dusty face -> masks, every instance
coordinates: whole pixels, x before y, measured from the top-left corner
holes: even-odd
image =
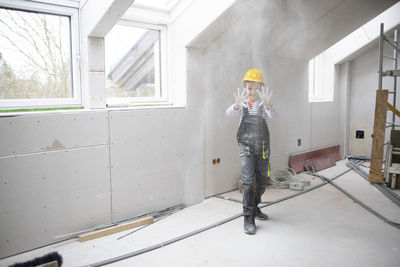
[[[259,97],[257,90],[261,90],[261,83],[252,81],[249,81],[245,83],[246,85],[246,92],[248,95],[248,100],[252,102],[255,102]]]

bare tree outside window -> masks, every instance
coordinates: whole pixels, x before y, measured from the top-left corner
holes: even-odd
[[[37,13],[0,8],[0,99],[23,99],[46,98],[73,98],[71,70],[70,18],[65,16]]]

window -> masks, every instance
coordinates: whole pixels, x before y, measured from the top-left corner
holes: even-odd
[[[316,79],[318,76],[317,77],[315,72],[316,70],[315,64],[316,66],[316,58],[314,58],[309,61],[309,99],[316,98],[318,94],[316,90],[317,90],[316,85]]]
[[[309,102],[322,102],[333,101],[333,87],[334,65],[326,55],[322,54],[314,58],[309,61]]]
[[[181,1],[179,0],[135,0],[134,4],[134,7],[137,7],[146,9],[159,10],[168,13]]]
[[[10,109],[24,107],[51,107],[81,105],[81,100],[79,78],[79,68],[77,60],[72,55],[78,56],[78,26],[77,22],[78,10],[74,8],[57,6],[47,4],[24,1],[5,1],[0,4],[0,109]]]
[[[334,100],[334,64],[330,55],[324,52],[316,57],[309,61],[309,102],[329,102]]]
[[[106,93],[108,106],[137,104],[139,102],[158,102],[158,103],[167,101],[164,78],[162,74],[165,73],[163,66],[165,65],[163,45],[164,28],[156,26],[123,21],[113,27],[107,35],[105,39],[105,49]]]

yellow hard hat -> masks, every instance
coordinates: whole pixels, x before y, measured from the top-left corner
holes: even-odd
[[[256,69],[251,69],[247,71],[242,81],[242,82],[245,87],[245,82],[248,81],[253,81],[263,83],[261,84],[265,85],[264,77],[262,72],[260,70]]]

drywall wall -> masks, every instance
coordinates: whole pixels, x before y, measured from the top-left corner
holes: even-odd
[[[288,158],[291,153],[338,144],[345,145],[342,135],[345,131],[341,126],[343,98],[338,86],[334,92],[334,100],[330,102],[308,103],[308,60],[320,53],[395,3],[397,1],[362,1],[358,0],[338,1],[266,1],[251,0],[236,2],[194,40],[190,43],[188,51],[188,62],[202,62],[202,67],[198,67],[202,80],[196,87],[202,100],[198,104],[204,103],[204,127],[205,195],[208,196],[234,189],[240,176],[240,169],[237,144],[235,138],[239,120],[225,117],[225,110],[234,100],[231,92],[242,86],[240,81],[249,68],[260,68],[264,73],[268,86],[274,90],[273,103],[280,113],[279,120],[270,120],[271,146],[271,166],[273,170],[287,166]],[[188,78],[188,88],[201,79],[192,73]],[[220,158],[221,163],[216,165],[211,164],[214,158]],[[339,73],[335,77],[337,83],[341,81]],[[200,94],[202,85],[204,94]],[[298,139],[302,140],[298,147]]]
[[[204,56],[204,80],[205,102],[204,116],[205,124],[205,194],[208,196],[236,188],[240,175],[240,167],[236,137],[239,118],[227,118],[224,111],[235,101],[232,94],[241,84],[241,80],[248,69],[257,68],[263,70],[268,86],[274,91],[273,104],[279,112],[279,118],[275,120],[270,120],[269,124],[271,139],[271,164],[272,170],[286,167],[290,154],[315,148],[337,144],[339,140],[338,125],[339,121],[338,100],[332,102],[314,103],[308,103],[308,61],[282,57],[245,54],[224,47],[220,49],[206,49]],[[215,165],[211,164],[213,158],[220,158],[222,163]],[[301,145],[298,147],[298,139],[301,139]]]
[[[240,118],[226,118],[225,110],[234,102],[233,93],[238,87],[242,87],[241,80],[248,68],[258,68],[263,70],[268,86],[274,91],[273,103],[279,112],[279,118],[275,120],[270,120],[269,124],[271,139],[271,165],[273,169],[286,166],[289,154],[300,150],[304,150],[310,147],[309,131],[310,123],[302,124],[310,115],[311,108],[308,104],[307,95],[307,62],[275,57],[267,57],[259,55],[245,54],[225,48],[221,49],[207,49],[205,56],[206,67],[205,88],[206,95],[205,102],[205,190],[206,196],[234,189],[240,177],[240,166],[236,134]],[[217,165],[212,165],[210,160],[217,157],[221,159],[221,163]],[[302,146],[297,147],[297,138],[302,138]],[[298,111],[293,114],[285,112],[289,109]],[[292,79],[285,79],[288,75]]]
[[[156,109],[136,110],[114,111],[110,112],[110,134],[111,150],[110,150],[113,221],[118,221],[129,218],[135,215],[162,209],[183,203],[188,204],[197,203],[203,199],[203,140],[201,136],[203,129],[201,110],[196,109],[175,108],[177,109]]]
[[[198,108],[153,108],[147,109],[83,111],[30,114],[6,117],[0,117],[0,186],[0,258],[60,240],[57,236],[75,232],[135,217],[141,214],[162,209],[183,203],[189,205],[201,201],[204,195],[203,178],[204,171],[203,156],[203,134],[202,111]]]
[[[111,208],[108,145],[107,122],[107,112],[68,112],[56,115],[52,114],[30,115],[0,118],[0,208],[1,212],[0,221],[0,258],[56,241],[56,236],[78,231],[111,222]]]
[[[334,102],[308,103],[308,60],[327,47],[384,10],[382,6],[377,9],[376,2],[367,2],[365,10],[358,10],[356,1],[335,1],[319,2],[312,5],[297,1],[289,3],[280,1],[238,1],[189,45],[187,62],[201,62],[202,67],[198,67],[202,79],[197,88],[199,96],[204,97],[198,104],[204,103],[204,129],[205,195],[208,196],[234,189],[240,176],[240,168],[237,144],[235,138],[238,125],[238,118],[226,118],[225,109],[234,102],[232,92],[241,86],[241,79],[249,68],[258,68],[263,71],[268,85],[274,91],[273,102],[280,114],[278,120],[270,120],[271,146],[271,166],[273,170],[287,166],[288,159],[291,153],[342,143],[340,127],[341,112],[339,108],[341,101],[338,89],[334,93]],[[315,35],[327,35],[326,24],[332,25],[346,17],[346,12],[357,9],[358,13],[346,25],[340,24],[328,38],[310,38]],[[188,88],[201,79],[192,72],[188,78]],[[211,161],[219,157],[222,163],[214,165]],[[307,32],[307,38],[300,38],[298,32]],[[383,6],[388,7],[394,2],[388,1]],[[231,23],[230,27],[226,28],[227,21]],[[296,43],[296,47],[291,46],[292,41]],[[204,94],[200,93],[202,85]],[[297,145],[301,138],[301,146]]]

